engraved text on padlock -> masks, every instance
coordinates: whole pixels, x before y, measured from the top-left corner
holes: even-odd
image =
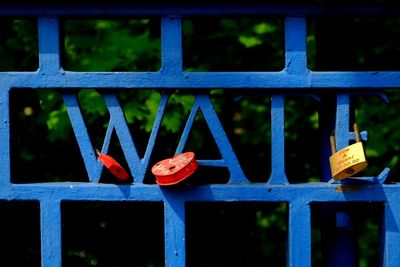
[[[360,134],[358,129],[357,124],[354,124],[354,130],[356,143],[346,147],[336,152],[336,147],[335,143],[334,136],[331,136],[332,155],[329,159],[331,168],[331,174],[334,179],[339,180],[350,177],[361,171],[367,167],[368,165],[365,155],[363,145],[361,141]]]
[[[347,178],[354,175],[362,170],[368,166],[364,152],[363,146],[361,142],[358,142],[342,149],[334,154],[329,158],[330,162],[332,177],[339,180],[342,179]]]

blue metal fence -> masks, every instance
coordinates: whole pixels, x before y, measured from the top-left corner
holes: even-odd
[[[400,233],[398,229],[400,221],[400,190],[398,184],[383,184],[390,170],[385,168],[375,177],[366,177],[351,179],[346,183],[358,183],[361,187],[357,190],[346,190],[346,185],[331,181],[329,165],[324,165],[321,183],[290,184],[285,174],[284,99],[287,94],[305,95],[310,91],[320,93],[328,91],[337,95],[336,110],[332,110],[338,149],[345,147],[353,140],[353,133],[349,131],[351,113],[349,96],[362,97],[364,92],[355,89],[366,88],[365,94],[377,93],[386,88],[398,88],[400,84],[400,73],[396,71],[347,72],[327,71],[310,71],[307,66],[307,49],[306,45],[307,27],[306,16],[321,14],[399,14],[399,8],[351,7],[338,8],[269,6],[225,7],[214,6],[202,7],[185,6],[167,7],[126,6],[120,7],[102,6],[73,7],[69,6],[13,7],[0,7],[0,16],[15,17],[25,16],[38,18],[39,60],[39,70],[31,72],[0,72],[0,200],[35,200],[40,202],[42,267],[62,266],[61,201],[139,201],[160,202],[164,203],[165,264],[172,267],[185,266],[186,258],[185,235],[185,203],[193,202],[283,202],[288,204],[287,266],[311,266],[311,217],[310,204],[323,203],[375,202],[384,204],[384,214],[382,222],[382,266],[397,266],[400,261]],[[162,188],[153,184],[146,184],[142,181],[149,170],[149,162],[168,101],[169,92],[162,93],[156,117],[143,158],[138,153],[115,94],[110,90],[103,94],[110,115],[110,119],[102,150],[107,153],[113,131],[117,135],[134,180],[132,184],[120,185],[98,183],[103,168],[97,159],[75,93],[80,88],[113,89],[131,90],[138,89],[195,89],[195,100],[176,152],[183,152],[197,111],[201,110],[221,155],[221,160],[199,160],[200,165],[226,167],[231,175],[228,183],[174,188]],[[11,183],[10,152],[10,119],[9,92],[19,88],[39,89],[44,88],[63,89],[62,94],[90,181],[86,183],[55,183],[15,184]],[[282,71],[270,72],[188,72],[183,69],[182,56],[182,17],[203,16],[242,15],[280,15],[284,17],[285,47],[285,66]],[[59,18],[64,17],[89,17],[132,16],[147,15],[161,17],[162,68],[156,72],[76,72],[63,70],[61,63],[60,29]],[[207,93],[209,88],[240,89],[252,89],[271,94],[271,173],[267,183],[251,183],[244,173]],[[339,243],[337,253],[342,253],[341,262],[336,266],[353,266],[349,259],[345,244]],[[347,224],[348,216],[344,213],[337,213],[337,225]],[[329,144],[324,144],[325,163],[330,153]],[[365,141],[367,136],[363,131],[362,137]]]

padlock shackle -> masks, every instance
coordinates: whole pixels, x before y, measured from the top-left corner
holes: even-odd
[[[330,136],[330,141],[331,153],[333,154],[337,152],[336,146],[335,135],[334,130]]]
[[[358,125],[359,124],[355,123],[353,124],[353,128],[355,136],[355,141],[357,142],[361,142],[361,137]]]

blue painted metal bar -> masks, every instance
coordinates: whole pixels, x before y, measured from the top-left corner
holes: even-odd
[[[1,88],[0,91],[0,187],[7,186],[10,182],[11,177],[10,156],[10,127],[9,104],[9,88]]]
[[[49,194],[48,197],[44,199],[40,202],[41,234],[41,243],[42,263],[42,267],[61,267],[62,263],[61,256],[62,258],[61,239],[61,212],[60,201],[52,199]]]
[[[336,220],[335,225],[336,229],[331,229],[331,233],[333,233],[332,239],[329,240],[330,244],[330,252],[327,260],[328,266],[333,267],[355,267],[359,265],[358,262],[357,243],[358,239],[355,235],[354,223],[348,212],[338,210],[334,216]]]
[[[166,73],[170,75],[175,74],[182,75],[182,68],[183,64],[182,59],[182,23],[181,18],[177,17],[163,17],[162,19],[161,36],[162,52],[161,56],[162,60],[162,65],[161,72]]]
[[[399,194],[391,194],[387,195],[387,199],[384,205],[381,227],[380,239],[381,243],[381,263],[383,267],[396,266],[400,263],[400,228],[399,230],[400,223],[400,201]]]
[[[199,165],[202,166],[206,166],[221,167],[225,167],[226,165],[225,161],[222,159],[220,160],[196,160]]]
[[[5,87],[22,88],[64,88],[71,89],[94,88],[159,88],[202,89],[204,90],[218,88],[233,89],[258,89],[276,90],[276,88],[282,88],[289,89],[293,92],[300,92],[304,93],[304,89],[309,89],[315,92],[319,91],[324,92],[328,90],[333,92],[339,89],[348,89],[363,88],[364,90],[373,89],[391,88],[398,89],[400,85],[400,72],[389,72],[385,71],[367,72],[309,72],[305,75],[297,75],[288,73],[285,71],[275,72],[184,72],[180,75],[170,76],[160,72],[78,72],[62,71],[56,74],[41,74],[34,72],[0,72],[0,80]]]
[[[306,45],[307,32],[306,17],[286,17],[285,22],[285,71],[291,74],[303,75],[308,72],[307,65],[307,43]]]
[[[61,65],[60,64],[60,58],[59,27],[59,23],[57,18],[53,17],[42,17],[38,19],[39,53],[39,71],[41,74],[46,73],[55,73],[60,72]]]
[[[256,184],[226,185],[221,184],[187,187],[183,190],[180,190],[179,198],[183,201],[224,201],[228,202],[235,201],[291,202],[306,196],[308,202],[385,202],[389,199],[396,199],[400,186],[399,184],[387,185],[372,184],[370,185],[342,185],[323,183],[289,184],[290,185],[267,185],[263,183]],[[0,198],[6,200],[37,200],[48,199],[50,195],[53,199],[66,200],[75,200],[79,201],[88,200],[111,201],[166,201],[159,186],[155,185],[138,184],[130,185],[120,185],[97,183],[42,183],[38,184],[14,184],[8,187],[0,187]]]
[[[355,240],[352,220],[347,212],[343,212],[339,210],[336,210],[335,218],[336,218],[335,229],[324,229],[334,233],[331,238],[328,252],[327,254],[329,267],[354,267],[358,265],[357,252],[355,245],[354,247]],[[336,118],[335,133],[336,147],[337,151],[349,145],[350,140],[354,140],[355,138],[349,135],[351,109],[350,108],[350,94],[340,93],[337,94],[336,113]]]
[[[394,196],[388,196],[387,203],[386,201],[384,205],[383,218],[381,226],[381,253],[381,262],[383,267],[395,266],[399,264],[400,260],[400,231],[399,227],[400,223],[400,215],[398,211],[400,210],[400,202],[398,198],[391,198]]]
[[[271,161],[271,172],[270,177],[268,181],[269,184],[288,184],[288,180],[286,176],[285,169],[285,146],[284,127],[285,129],[284,120],[284,98],[283,94],[273,94],[271,97]]]
[[[185,229],[185,204],[180,197],[175,194],[180,194],[180,191],[174,192],[174,190],[169,191],[168,189],[162,191],[166,200],[164,203],[164,220],[165,242],[165,267],[182,267],[186,266]]]
[[[294,267],[298,266],[307,267],[311,267],[311,215],[309,203],[303,198],[299,198],[298,200],[293,202],[289,203],[288,230],[289,231],[288,236],[287,248],[288,252],[288,259],[287,266]]]
[[[348,94],[341,93],[337,95],[336,122],[335,129],[336,149],[339,150],[349,145],[349,141],[350,141],[349,137],[350,119],[350,95]]]

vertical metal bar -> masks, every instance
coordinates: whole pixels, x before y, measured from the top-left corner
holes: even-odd
[[[400,262],[400,212],[399,214],[400,206],[400,199],[399,194],[387,194],[387,200],[384,206],[383,219],[381,225],[381,258],[382,266],[387,267],[398,266]]]
[[[179,199],[172,193],[165,190],[164,193],[166,196],[167,201],[164,204],[164,218],[165,240],[165,267],[184,267],[186,264],[185,230],[185,202]]]
[[[169,74],[174,73],[181,73],[183,68],[182,55],[182,22],[180,17],[174,16],[168,16],[162,18],[161,44],[162,55],[161,53],[162,65],[161,71]]]
[[[349,137],[350,115],[350,95],[343,93],[339,93],[337,94],[336,117],[335,134],[337,151],[349,145]]]
[[[58,200],[46,199],[41,201],[40,205],[41,223],[41,241],[42,263],[42,267],[61,267],[62,263],[61,234],[61,218],[60,201]]]
[[[330,238],[326,242],[328,245],[328,249],[327,254],[329,267],[353,267],[358,265],[356,242],[353,225],[353,221],[349,213],[341,210],[337,207],[335,207],[330,211],[334,213],[335,222],[334,229],[324,229],[328,232],[325,236]],[[350,95],[343,93],[337,93],[335,129],[335,138],[337,151],[349,145],[349,130],[351,110],[350,105]]]
[[[271,174],[268,183],[271,184],[288,184],[288,180],[286,176],[285,169],[285,148],[284,125],[284,98],[283,94],[273,94],[271,97],[271,162],[272,160],[271,169]]]
[[[61,68],[60,63],[60,46],[59,23],[57,17],[41,17],[38,19],[39,53],[39,71],[42,73],[55,73],[59,72]]]
[[[299,266],[306,267],[311,267],[311,221],[310,204],[303,199],[300,200],[289,203],[288,243],[287,245],[288,255],[287,260],[288,258],[287,267],[295,267]]]
[[[286,17],[285,20],[285,71],[295,74],[303,75],[307,73],[307,47],[306,43],[307,33],[307,29],[306,18],[302,17]]]
[[[0,186],[4,186],[10,183],[11,176],[10,159],[10,127],[9,104],[9,88],[0,88]]]
[[[327,229],[327,231],[330,231],[330,238],[326,241],[328,245],[327,257],[328,267],[353,267],[358,266],[357,248],[357,244],[354,230],[353,221],[348,212],[342,211],[337,208],[334,208],[333,212],[335,212],[334,216],[335,222],[334,229]]]

